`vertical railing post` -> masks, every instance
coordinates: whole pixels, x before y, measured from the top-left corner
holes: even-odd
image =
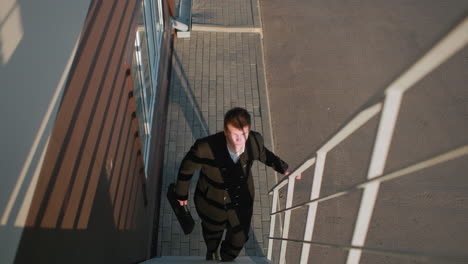
[[[275,213],[277,211],[278,197],[278,191],[276,188],[273,193],[273,197],[272,204],[271,213]],[[270,216],[270,230],[269,237],[274,237],[274,232],[277,214]],[[269,260],[273,260],[272,259],[273,242],[274,240],[270,238],[269,240],[267,257]]]
[[[385,166],[394,130],[400,107],[402,95],[403,92],[399,90],[395,91],[391,90],[387,92],[381,119],[379,125],[373,151],[369,169],[367,179],[372,179],[382,174]],[[373,213],[380,186],[380,182],[376,182],[368,185],[364,189],[351,243],[352,246],[363,247],[367,234],[369,226]],[[347,260],[346,264],[357,264],[359,263],[362,251],[359,249],[351,249],[348,254]]]
[[[322,181],[326,157],[327,152],[317,152],[317,161],[315,167],[313,182],[311,188],[310,201],[319,198]],[[314,202],[311,204],[309,204],[308,213],[306,223],[306,227],[304,235],[304,241],[311,241],[314,227],[315,223],[317,207],[318,207],[318,202]],[[308,243],[303,243],[300,262],[302,264],[307,264],[309,255],[311,245]]]
[[[293,197],[294,193],[295,177],[289,177],[288,180],[288,190],[287,195],[286,204],[285,208],[288,208],[292,206]],[[291,214],[291,210],[289,210],[285,212],[285,216],[284,221],[282,238],[287,239],[289,234],[289,230]],[[285,260],[286,256],[287,242],[286,240],[282,240],[280,254],[280,259],[279,263],[283,264],[287,262]]]

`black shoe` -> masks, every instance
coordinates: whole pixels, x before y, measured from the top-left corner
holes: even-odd
[[[221,262],[234,262],[235,258],[229,257],[225,258],[221,257]]]
[[[206,260],[212,260],[219,261],[220,259],[219,255],[218,255],[217,251],[210,251],[212,252],[207,252],[206,256]]]
[[[225,254],[222,251],[221,254],[221,262],[234,262],[234,261],[236,257],[233,257],[229,255]]]

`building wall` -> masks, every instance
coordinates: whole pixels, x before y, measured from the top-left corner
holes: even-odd
[[[40,169],[40,159],[46,147],[46,143],[51,133],[57,111],[73,57],[86,16],[91,1],[53,0],[37,1],[8,0],[0,2],[0,87],[2,102],[0,106],[2,121],[0,132],[0,163],[2,184],[0,184],[0,263],[12,263],[23,231],[29,203],[32,197],[26,195],[34,189],[34,179]]]
[[[82,12],[83,23],[76,30],[76,36],[81,35],[70,71],[66,79],[63,96],[58,99],[59,109],[54,120],[50,125],[51,131],[48,143],[41,143],[46,150],[36,177],[29,177],[35,188],[24,191],[24,196],[32,198],[25,214],[22,228],[15,228],[17,242],[12,244],[10,238],[1,242],[10,247],[9,256],[5,263],[31,263],[135,263],[150,256],[154,209],[158,202],[158,185],[164,142],[164,127],[168,76],[168,58],[171,46],[171,33],[169,29],[168,3],[163,1],[166,31],[163,40],[157,103],[154,126],[159,128],[153,132],[150,159],[156,161],[148,166],[148,175],[144,173],[138,129],[134,98],[132,94],[133,84],[130,70],[136,26],[141,7],[141,0],[112,1],[108,0],[93,0]],[[63,10],[65,18],[53,22],[60,23],[69,16],[74,17],[79,8]],[[51,32],[45,42],[51,45],[60,40]],[[23,111],[36,112],[25,103]],[[42,71],[48,67],[49,62],[45,60],[41,66]],[[13,160],[24,159],[25,155],[18,156]],[[73,44],[66,55],[70,56]],[[30,53],[41,51],[35,48]]]

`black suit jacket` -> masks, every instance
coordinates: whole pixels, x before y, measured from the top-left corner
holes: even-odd
[[[245,151],[239,158],[238,163],[233,162],[228,152],[226,139],[224,133],[220,132],[210,136],[197,140],[186,155],[182,161],[179,172],[175,190],[177,199],[182,200],[187,200],[191,180],[194,173],[197,169],[200,169],[200,176],[197,185],[194,199],[198,214],[204,220],[216,224],[222,224],[222,218],[218,217],[222,210],[230,209],[241,210],[245,221],[250,221],[255,192],[254,183],[251,172],[253,161],[258,160],[271,167],[278,172],[284,173],[289,166],[264,146],[263,138],[258,132],[250,131],[246,144]]]

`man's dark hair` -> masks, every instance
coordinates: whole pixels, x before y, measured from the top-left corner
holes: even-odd
[[[235,107],[226,112],[224,119],[224,128],[227,129],[227,125],[230,124],[236,128],[241,129],[247,125],[250,129],[251,119],[250,115],[246,109],[239,107]]]

